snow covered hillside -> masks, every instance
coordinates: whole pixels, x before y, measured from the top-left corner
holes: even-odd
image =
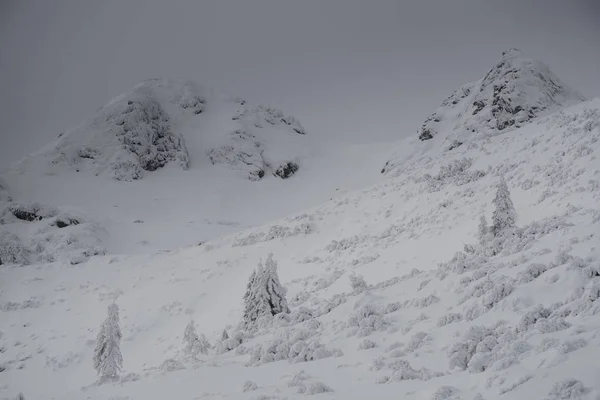
[[[155,79],[146,81],[112,100],[79,126],[63,134],[52,143],[13,166],[4,176],[6,183],[0,182],[0,217],[4,224],[1,228],[9,233],[3,240],[22,249],[30,262],[64,259],[77,263],[94,254],[139,254],[194,245],[213,238],[267,222],[324,202],[345,190],[359,188],[382,179],[372,167],[384,151],[386,144],[353,145],[329,142],[316,135],[306,134],[300,122],[276,109],[253,104],[236,97],[222,95],[192,82]],[[76,223],[56,228],[56,217],[69,214]],[[14,217],[19,210],[35,214],[31,219]]]
[[[327,203],[273,222],[188,248],[143,255],[99,255],[74,266],[61,261],[25,266],[3,266],[0,270],[0,398],[12,398],[22,391],[26,399],[290,399],[316,395],[323,399],[595,399],[600,397],[600,245],[600,100],[592,100],[532,121],[520,128],[491,135],[473,135],[466,144],[433,157],[419,157],[405,162],[383,182],[361,190],[341,194]],[[277,263],[278,280],[286,289],[290,312],[261,318],[241,331],[245,299],[269,300],[250,290],[264,270],[276,270],[270,260],[247,282],[262,258],[264,264],[270,252]],[[94,365],[102,372],[119,370],[118,345],[124,361],[119,377],[99,384]],[[16,179],[6,179],[12,196],[23,195]],[[272,276],[270,293],[284,293]],[[504,180],[509,191],[502,187],[499,201],[496,186]],[[510,198],[516,212],[516,227],[511,226],[512,211]],[[159,176],[157,171],[145,175],[141,183]],[[414,146],[405,153],[421,151]]]
[[[418,155],[423,153],[434,156],[443,151],[450,151],[475,139],[485,136],[490,136],[516,129],[523,126],[539,117],[585,100],[580,94],[563,84],[544,63],[527,57],[519,49],[509,49],[503,53],[501,58],[495,66],[491,68],[483,78],[463,86],[452,93],[426,120],[418,131],[418,138],[412,138],[413,146],[418,149]],[[406,153],[403,148],[386,163],[382,172],[388,172],[401,165],[406,158],[415,155]]]

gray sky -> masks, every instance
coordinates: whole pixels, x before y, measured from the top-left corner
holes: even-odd
[[[527,54],[545,61],[562,80],[588,97],[600,96],[600,2],[593,0],[426,0],[400,1],[378,0],[193,0],[179,1],[145,0],[2,0],[0,6],[0,168],[43,146],[59,133],[77,124],[113,97],[148,77],[188,78],[211,87],[277,107],[299,118],[310,134],[344,138],[355,141],[395,140],[415,133],[423,120],[454,88],[483,76],[507,47],[519,47]]]

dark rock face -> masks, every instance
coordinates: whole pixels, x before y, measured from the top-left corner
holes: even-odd
[[[298,171],[299,167],[296,163],[290,162],[289,162],[284,165],[279,167],[275,172],[275,175],[283,179],[287,179],[288,178]]]
[[[74,225],[78,225],[79,223],[80,222],[76,219],[70,218],[58,218],[55,223],[55,225],[59,228],[64,228],[68,226]]]
[[[121,114],[110,120],[118,127],[117,136],[126,149],[138,157],[141,169],[148,171],[154,171],[165,166],[169,161],[179,161],[185,169],[189,164],[187,150],[181,136],[173,133],[170,124],[170,119],[158,101],[150,97],[146,97],[128,101],[126,107]]]

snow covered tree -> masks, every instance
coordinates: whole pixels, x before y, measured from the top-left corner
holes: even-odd
[[[197,335],[194,322],[195,321],[191,320],[185,328],[183,342],[185,343],[184,354],[193,358],[195,358],[200,354],[208,354],[208,350],[210,346],[206,338],[203,334]]]
[[[277,263],[273,258],[273,254],[270,252],[264,266],[261,261],[256,270],[251,274],[244,297],[245,306],[242,324],[244,328],[251,328],[258,319],[263,316],[269,315],[273,316],[282,313],[288,313],[290,312],[285,295],[286,295],[286,290],[280,283],[277,272]]]
[[[119,307],[114,303],[108,306],[108,315],[106,319],[103,323],[97,337],[97,341],[93,359],[94,367],[103,380],[116,378],[122,367],[123,360],[120,348],[120,343],[122,335],[119,325]]]
[[[480,218],[480,222],[478,228],[478,238],[480,243],[482,244],[485,242],[487,234],[488,234],[489,230],[487,223],[487,221],[484,214],[482,213]]]
[[[226,330],[225,328],[222,334],[221,341],[224,341],[229,339],[229,336]]]
[[[493,202],[495,209],[493,213],[491,231],[494,236],[498,236],[502,231],[515,227],[516,217],[516,212],[514,206],[510,197],[510,193],[506,182],[504,178],[501,179],[497,186],[497,192]]]
[[[273,260],[273,253],[269,253],[265,265],[264,271],[266,283],[266,287],[272,316],[281,313],[290,313],[286,298],[287,289],[281,285],[277,272],[277,264],[275,260]]]

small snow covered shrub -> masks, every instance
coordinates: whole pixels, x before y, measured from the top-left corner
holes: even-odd
[[[184,331],[184,336],[183,340],[185,344],[185,348],[183,350],[184,357],[188,357],[192,359],[196,359],[199,354],[207,355],[210,345],[203,333],[199,337],[196,331],[194,321],[190,320]]]
[[[256,244],[256,243],[269,241],[277,239],[309,234],[314,231],[314,226],[310,223],[305,222],[292,226],[272,225],[267,232],[261,232],[251,233],[243,237],[239,237],[234,240],[233,246],[246,246]]]
[[[319,381],[315,381],[317,382],[311,382],[306,389],[307,390],[303,393],[307,395],[312,395],[330,392],[333,392],[333,389],[323,383]]]
[[[5,264],[16,264],[25,265],[29,264],[28,256],[28,252],[21,242],[18,236],[5,231],[0,231],[0,265]]]
[[[492,329],[480,326],[474,326],[469,329],[465,335],[463,341],[455,343],[449,350],[449,355],[450,359],[449,366],[451,368],[457,368],[460,370],[466,370],[472,364],[471,361],[478,349],[481,351],[485,348],[489,348],[490,345],[496,341],[496,332]],[[478,345],[483,342],[483,346]]]
[[[519,272],[517,279],[519,283],[523,284],[532,281],[537,278],[549,269],[547,265],[539,263],[532,263],[528,265],[525,271]]]
[[[428,334],[424,332],[416,332],[411,338],[408,343],[406,347],[406,351],[410,353],[415,351],[423,346],[427,343],[431,341],[431,336]]]
[[[426,368],[414,369],[409,363],[409,362],[403,359],[398,359],[391,362],[386,366],[394,371],[391,376],[387,376],[381,377],[378,381],[378,383],[389,383],[407,380],[422,380],[424,381],[444,375],[441,373],[432,371]]]
[[[437,322],[437,326],[440,327],[456,322],[461,321],[463,318],[461,314],[457,313],[449,313],[439,318]]]
[[[235,349],[242,344],[244,340],[249,336],[242,331],[237,331],[232,333],[231,337],[224,339],[220,342],[215,345],[215,350],[217,354],[223,354],[230,351]]]
[[[255,382],[251,381],[246,381],[243,386],[243,392],[253,391],[257,389],[258,389],[258,385]]]
[[[288,360],[295,363],[312,361],[329,357],[342,355],[341,351],[337,349],[329,349],[319,342],[309,340],[312,335],[311,332],[303,330],[292,330],[290,331],[285,331],[282,337],[276,338],[263,345],[256,345],[252,350],[250,364],[257,365],[284,360]]]
[[[353,294],[359,294],[367,290],[368,290],[368,286],[366,282],[362,276],[353,274],[349,276],[350,283],[352,290]]]
[[[164,373],[180,370],[185,369],[185,367],[182,363],[177,360],[173,359],[167,359],[160,365],[159,369]]]
[[[360,344],[359,343],[358,350],[365,350],[373,348],[378,347],[376,343],[368,339],[364,339]]]
[[[449,164],[441,167],[437,175],[433,177],[427,173],[424,177],[428,184],[430,193],[439,191],[449,184],[454,184],[458,186],[464,185],[478,180],[485,176],[485,172],[479,170],[471,171],[468,169],[473,165],[473,160],[469,158],[461,158],[463,159],[454,160]]]
[[[548,395],[547,400],[574,400],[583,399],[588,391],[580,381],[573,379],[569,379],[559,382],[555,383],[552,388]]]
[[[386,329],[389,324],[382,314],[382,312],[372,305],[367,304],[360,307],[352,314],[348,320],[347,325],[350,327],[354,327],[358,328],[356,335],[359,336],[368,336],[374,331],[382,331]]]
[[[458,399],[458,397],[453,396],[459,392],[457,388],[450,386],[443,386],[439,388],[438,388],[431,398],[431,400],[443,400]]]
[[[552,311],[546,308],[541,305],[537,305],[533,310],[529,311],[522,316],[520,321],[516,327],[517,332],[523,332],[532,329],[535,325],[538,320],[543,319],[547,319],[552,313]]]

